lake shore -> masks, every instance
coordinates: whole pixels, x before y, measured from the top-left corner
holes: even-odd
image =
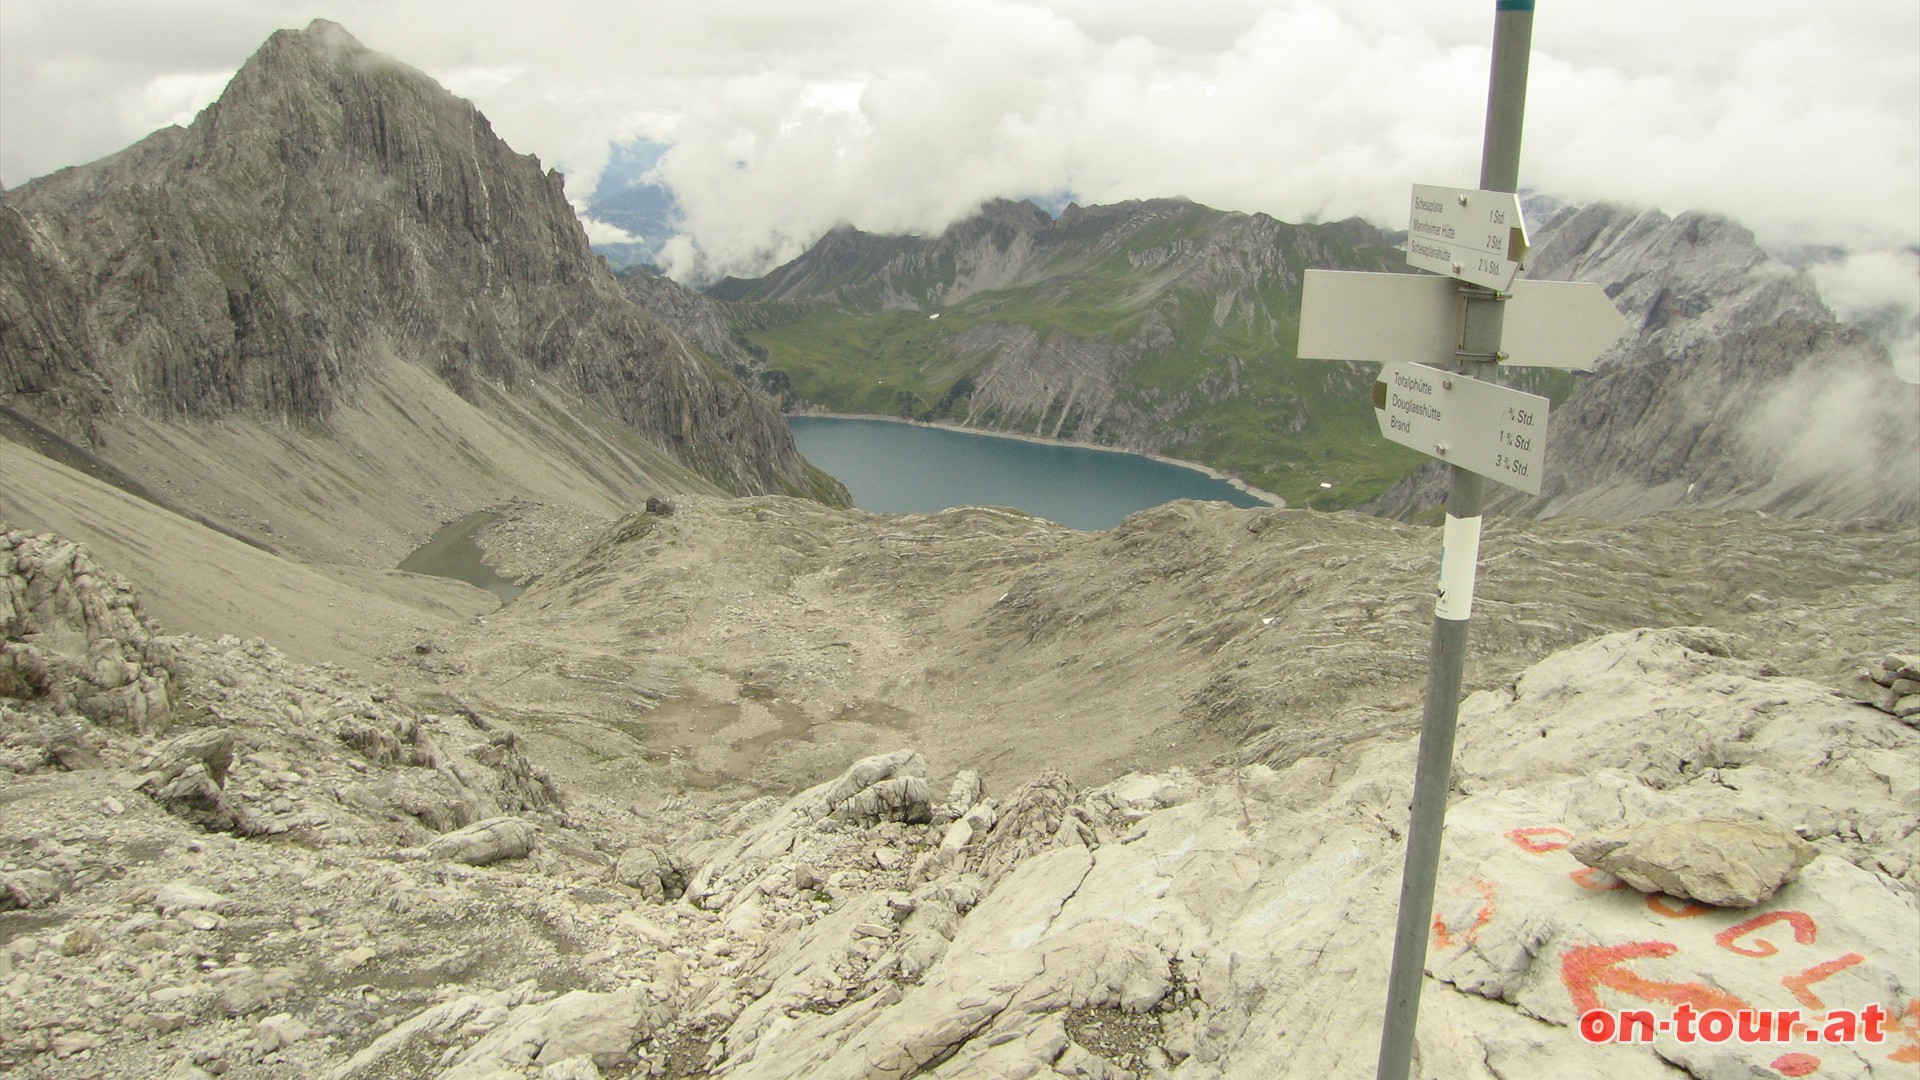
[[[1285,508],[1287,504],[1283,497],[1253,486],[1240,479],[1199,463],[1148,452],[1131,450],[1089,442],[975,428],[944,421],[922,421],[897,417],[818,410],[785,413],[787,417],[881,421],[911,426],[937,428],[964,434],[1013,440],[1043,445],[1064,446],[1109,453],[1137,456],[1165,464],[1198,472],[1212,479],[1223,482],[1248,495],[1277,508]]]

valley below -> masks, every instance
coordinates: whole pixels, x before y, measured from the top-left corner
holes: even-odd
[[[134,593],[70,543],[12,532],[0,881],[0,1061],[31,1076],[1005,1076],[1364,1076],[1371,1072],[1424,670],[1439,531],[1358,515],[1176,502],[1087,533],[996,508],[881,516],[792,498],[691,495],[610,519],[528,499],[496,505],[472,538],[501,577],[533,582],[509,604],[465,583],[338,569],[311,619],[363,627],[358,663],[308,666],[251,634],[274,625],[267,559],[255,592],[230,580],[248,564],[209,566]],[[1652,815],[1763,816],[1816,841],[1823,856],[1770,907],[1822,922],[1824,951],[1858,958],[1834,989],[1897,1010],[1920,982],[1912,950],[1919,732],[1847,694],[1853,674],[1920,639],[1920,535],[1902,526],[1781,520],[1754,513],[1664,513],[1625,523],[1494,521],[1484,542],[1458,772],[1422,1023],[1421,1066],[1435,1076],[1729,1076],[1782,1059],[1779,1046],[1591,1047],[1576,1036],[1563,968],[1588,945],[1669,934],[1661,906],[1583,889],[1557,838]],[[1754,914],[1730,909],[1687,924],[1706,945],[1661,968],[1765,1001],[1765,973],[1715,959],[1709,939]],[[232,599],[235,636],[169,637],[144,619],[212,589]],[[1822,1060],[1900,1072],[1908,1043],[1822,1047]]]

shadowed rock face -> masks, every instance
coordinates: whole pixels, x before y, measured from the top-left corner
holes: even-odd
[[[721,485],[744,493],[821,488],[798,455],[775,410],[623,299],[606,266],[591,254],[557,174],[500,141],[483,115],[418,71],[367,49],[335,24],[317,20],[305,30],[275,33],[188,129],[165,129],[112,158],[44,177],[6,195],[0,230],[0,389],[7,404],[73,434],[90,435],[85,421],[107,407],[168,419],[243,417],[324,421],[353,394],[373,355],[391,353],[427,367],[470,401],[482,382],[512,391],[544,379],[598,405]]]
[[[85,322],[74,317],[81,307],[81,296],[60,265],[36,249],[35,236],[24,218],[10,207],[0,206],[0,401],[18,403],[78,431],[87,432],[105,397],[105,388],[98,375],[99,355]]]

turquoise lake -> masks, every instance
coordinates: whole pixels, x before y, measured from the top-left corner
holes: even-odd
[[[797,416],[788,419],[801,454],[845,484],[859,509],[890,513],[927,513],[965,505],[1010,507],[1081,530],[1104,530],[1116,527],[1127,514],[1178,499],[1222,500],[1243,508],[1266,505],[1263,501],[1202,472],[1138,455],[963,432],[929,426],[871,419]]]

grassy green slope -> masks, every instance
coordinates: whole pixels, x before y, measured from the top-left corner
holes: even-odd
[[[1291,226],[1185,203],[1161,202],[1097,209],[1053,222],[958,226],[942,238],[924,240],[844,234],[763,281],[787,299],[755,302],[756,283],[735,283],[727,293],[735,326],[764,363],[761,379],[794,402],[848,412],[944,420],[966,417],[972,380],[994,360],[994,350],[962,347],[969,330],[998,329],[1102,347],[1112,356],[1117,405],[1139,423],[1127,431],[1068,422],[1061,435],[1097,442],[1121,443],[1207,464],[1286,498],[1290,505],[1340,509],[1379,494],[1425,459],[1380,437],[1367,396],[1373,372],[1350,365],[1295,359],[1300,275],[1305,268],[1397,269],[1405,259],[1393,238],[1357,221],[1321,226]],[[1028,244],[1012,280],[941,303],[959,291],[965,264],[988,244],[1003,252],[1022,227]],[[1033,429],[1038,414],[974,416],[994,427]],[[1534,388],[1558,399],[1571,387],[1562,375]]]

